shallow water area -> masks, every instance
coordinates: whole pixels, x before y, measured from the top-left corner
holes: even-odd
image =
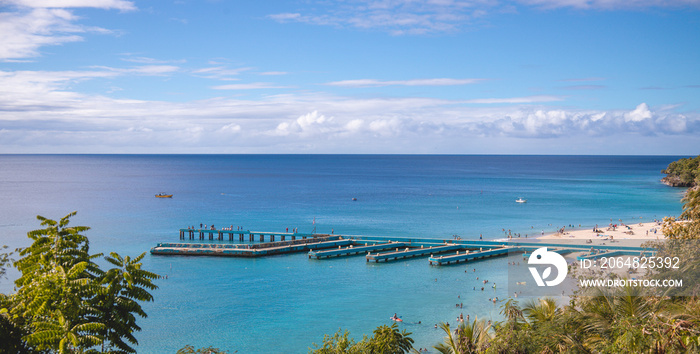
[[[506,237],[509,230],[530,238],[572,224],[588,227],[614,219],[650,221],[664,216],[680,214],[682,190],[661,185],[659,172],[678,156],[490,156],[306,155],[0,155],[0,197],[0,228],[3,243],[13,247],[28,246],[27,231],[39,228],[36,214],[57,219],[76,209],[78,214],[70,224],[90,226],[91,251],[135,256],[162,242],[178,242],[178,229],[203,224],[263,231],[282,231],[293,228],[324,233],[451,239],[455,234],[464,239],[494,239]],[[139,353],[171,353],[188,344],[198,347],[212,346],[242,353],[305,353],[313,342],[320,343],[324,335],[347,329],[358,340],[381,324],[390,324],[394,312],[403,318],[400,328],[412,332],[416,347],[433,347],[444,335],[433,326],[442,321],[453,323],[460,314],[498,319],[501,302],[494,304],[488,298],[507,299],[508,259],[496,258],[465,265],[432,268],[425,257],[382,264],[366,263],[363,256],[310,261],[304,253],[254,259],[194,257],[146,256],[143,267],[162,275],[154,302],[143,306],[150,317],[139,320]],[[0,282],[0,292],[12,292],[13,272]],[[479,289],[484,278],[503,287]],[[173,193],[173,199],[153,197],[159,192]],[[514,203],[520,196],[529,202]]]

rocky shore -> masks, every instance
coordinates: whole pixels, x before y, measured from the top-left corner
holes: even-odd
[[[669,186],[674,187],[692,187],[694,183],[689,183],[682,181],[680,177],[676,175],[672,176],[668,176],[661,178],[661,182]]]

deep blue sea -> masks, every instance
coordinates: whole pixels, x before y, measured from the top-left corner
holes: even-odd
[[[310,232],[314,227],[322,233],[406,236],[451,239],[455,234],[465,239],[503,239],[505,230],[532,236],[570,224],[588,227],[613,220],[644,221],[680,214],[682,190],[660,184],[661,170],[679,156],[469,156],[381,155],[0,155],[0,243],[15,248],[29,245],[26,232],[40,227],[35,215],[57,219],[77,209],[71,224],[90,226],[91,251],[136,256],[161,242],[178,241],[178,229],[202,223],[265,231],[298,228],[300,232]],[[382,264],[366,263],[363,256],[330,260],[309,260],[304,253],[256,259],[146,256],[144,268],[169,277],[158,281],[154,302],[143,305],[149,317],[138,321],[143,330],[137,334],[139,353],[173,353],[188,344],[198,347],[212,346],[241,353],[301,353],[339,329],[347,330],[358,340],[381,324],[391,324],[389,317],[397,312],[404,320],[400,327],[414,333],[415,347],[431,347],[441,341],[442,334],[432,326],[441,321],[453,322],[461,314],[498,320],[500,307],[486,300],[492,297],[507,298],[506,289],[471,290],[479,281],[464,270],[476,268],[476,276],[505,284],[507,275],[506,259],[491,259],[467,266],[431,267],[425,258]],[[12,292],[15,272],[0,280],[0,292]],[[175,194],[172,199],[153,198],[159,191]],[[514,203],[519,196],[528,200],[526,204]]]

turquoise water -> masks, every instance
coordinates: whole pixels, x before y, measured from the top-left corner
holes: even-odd
[[[253,230],[280,230],[297,227],[303,232],[311,232],[315,218],[318,233],[408,236],[448,239],[455,235],[470,239],[502,239],[503,229],[529,236],[570,224],[588,227],[615,219],[648,221],[681,212],[680,198],[683,191],[659,184],[660,171],[678,156],[500,156],[264,155],[65,155],[51,156],[0,155],[0,242],[14,247],[27,246],[26,231],[38,228],[37,214],[57,219],[76,209],[74,224],[89,225],[92,252],[116,251],[123,255],[137,255],[162,242],[178,240],[177,229],[191,225],[241,226]],[[171,353],[185,345],[212,346],[243,353],[305,353],[311,344],[343,327],[359,340],[396,312],[405,319],[401,327],[413,332],[417,347],[433,346],[443,335],[432,326],[441,321],[453,322],[460,314],[498,319],[499,305],[487,301],[492,297],[507,298],[506,289],[471,290],[484,279],[506,285],[507,259],[481,261],[467,270],[465,265],[438,268],[428,266],[426,258],[377,265],[356,257],[317,261],[300,254],[256,259],[173,257],[146,256],[145,267],[169,278],[159,280],[154,302],[144,305],[149,317],[140,321],[139,353]],[[0,282],[0,291],[12,292],[12,273]],[[152,196],[160,192],[174,193],[173,199],[157,199]],[[513,202],[519,196],[529,200],[526,205]]]

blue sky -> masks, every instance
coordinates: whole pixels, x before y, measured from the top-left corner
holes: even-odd
[[[700,0],[338,0],[240,1],[0,0],[0,153],[438,153],[461,154],[698,154],[700,149]]]

